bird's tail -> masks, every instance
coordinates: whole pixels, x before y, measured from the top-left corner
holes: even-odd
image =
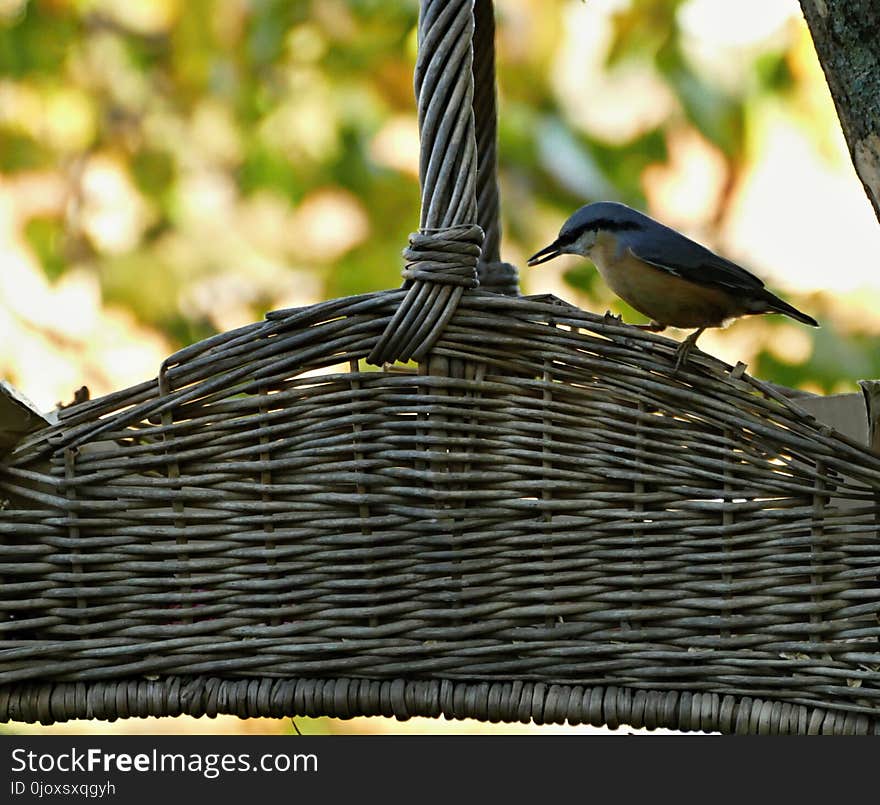
[[[784,314],[800,322],[817,328],[820,324],[812,317],[802,312],[765,289],[761,301],[766,304],[766,310]]]

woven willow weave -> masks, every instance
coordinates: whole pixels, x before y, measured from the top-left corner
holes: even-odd
[[[703,355],[681,376],[669,377],[675,343],[548,300],[468,293],[421,371],[365,371],[359,367],[401,300],[401,291],[339,300],[285,313],[184,350],[157,382],[64,410],[62,422],[25,442],[2,470],[2,488],[11,501],[2,515],[4,641],[0,716],[27,719],[179,712],[439,714],[659,725],[686,728],[875,730],[880,676],[878,606],[880,457],[823,432],[786,401]],[[88,683],[50,686],[46,679]]]
[[[175,714],[448,716],[749,732],[880,733],[880,456],[824,428],[777,391],[699,352],[678,375],[671,372],[677,343],[580,310],[552,297],[519,297],[476,290],[476,277],[501,277],[496,287],[509,293],[516,270],[499,261],[494,157],[474,146],[494,139],[494,92],[453,91],[466,75],[493,73],[484,38],[491,29],[491,3],[426,2],[420,20],[419,102],[423,136],[423,226],[409,244],[406,287],[268,315],[267,320],[196,343],[168,359],[156,380],[61,410],[59,423],[24,438],[0,465],[0,720],[35,721]],[[436,58],[458,64],[446,88],[436,84]],[[421,364],[378,369],[367,362],[420,355]],[[457,107],[449,118],[432,109],[425,87]],[[478,94],[493,111],[470,112]]]

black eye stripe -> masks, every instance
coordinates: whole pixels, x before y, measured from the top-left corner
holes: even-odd
[[[593,231],[601,229],[608,231],[621,231],[641,229],[641,224],[634,221],[615,221],[608,219],[598,219],[595,223],[591,223],[588,228]]]
[[[607,231],[614,232],[638,230],[643,228],[640,223],[633,221],[615,221],[608,219],[597,219],[588,225],[573,229],[567,232],[560,232],[557,243],[561,245],[566,245],[574,242],[583,234],[588,231],[596,232],[601,229]]]

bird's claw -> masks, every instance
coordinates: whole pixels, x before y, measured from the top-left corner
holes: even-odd
[[[605,324],[622,324],[622,315],[620,314],[614,315],[610,310],[606,310],[603,319]]]
[[[680,344],[675,353],[676,360],[673,369],[673,375],[677,374],[681,368],[687,361],[696,344],[697,340],[705,328],[700,328],[690,335],[683,341]]]
[[[673,369],[673,375],[678,374],[681,368],[686,362],[693,347],[693,344],[685,341],[680,344],[675,353],[675,363]]]

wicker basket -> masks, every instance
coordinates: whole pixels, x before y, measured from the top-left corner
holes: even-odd
[[[773,388],[699,352],[677,375],[672,372],[676,343],[546,297],[522,297],[480,289],[512,290],[516,273],[498,260],[491,2],[423,2],[416,80],[424,147],[422,226],[410,243],[405,288],[275,312],[265,320],[196,344],[169,358],[155,381],[63,409],[58,423],[23,438],[0,466],[0,720],[36,721],[156,715],[420,715],[750,732],[880,732],[880,456],[831,431]]]

